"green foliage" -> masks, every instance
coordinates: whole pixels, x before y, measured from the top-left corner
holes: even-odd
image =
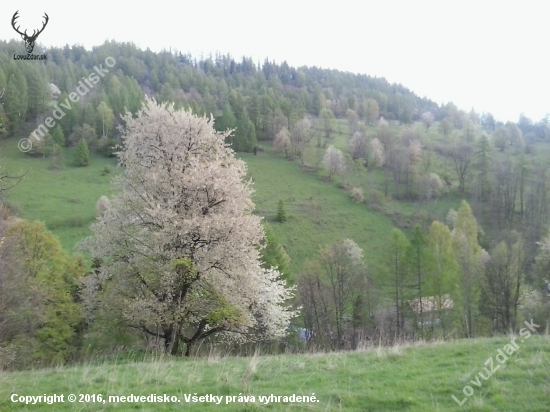
[[[72,134],[69,137],[68,142],[70,146],[76,146],[81,140],[85,140],[88,147],[94,151],[97,151],[98,147],[98,140],[94,130],[91,126],[87,124],[83,124],[82,126],[75,127]]]
[[[23,73],[12,66],[8,72],[7,81],[7,86],[2,100],[8,121],[8,128],[10,135],[13,135],[21,126],[26,117],[28,106],[28,89],[27,82]]]
[[[277,212],[276,219],[278,222],[282,223],[286,222],[287,218],[287,217],[283,201],[281,200],[279,200],[277,208]]]
[[[406,126],[412,124],[412,119],[410,110],[406,107],[400,112],[399,119],[400,123]]]
[[[41,362],[47,363],[65,360],[75,348],[76,329],[81,317],[79,306],[76,302],[75,290],[79,278],[84,275],[84,267],[80,257],[69,258],[53,235],[47,231],[43,223],[21,221],[9,229],[5,242],[14,245],[14,253],[10,256],[17,268],[18,275],[23,283],[18,292],[22,297],[22,307],[12,314],[23,323],[18,333],[2,337],[16,346],[21,357],[19,361],[23,363]],[[26,325],[24,319],[27,315],[30,323]],[[24,306],[26,301],[30,306]]]
[[[26,154],[30,156],[37,157],[47,157],[51,155],[53,149],[54,141],[52,136],[47,132],[42,139],[38,141],[31,139],[32,145],[30,150]]]
[[[221,131],[225,131],[229,129],[234,129],[237,125],[237,120],[229,103],[225,104],[222,115],[217,117],[215,124],[216,130]],[[228,137],[230,143],[233,136]]]
[[[379,211],[385,208],[387,204],[387,199],[385,195],[379,190],[375,189],[370,191],[369,196],[366,202],[369,208]]]
[[[76,165],[79,166],[88,166],[90,162],[90,156],[88,146],[85,140],[81,139],[76,147],[74,160]]]
[[[279,242],[277,237],[273,229],[269,223],[264,222],[265,242],[265,247],[261,251],[262,263],[263,261],[262,267],[268,269],[272,267],[276,267],[282,275],[282,278],[286,280],[288,284],[293,284],[295,281],[294,277],[290,270],[290,259],[283,246]]]
[[[114,123],[114,113],[107,105],[103,100],[97,107],[96,123],[96,132],[98,136],[104,137],[108,137],[112,135],[112,131]]]
[[[50,93],[47,80],[43,76],[36,65],[27,67],[26,74],[28,89],[28,118],[35,118],[41,114],[46,108],[50,98]]]
[[[60,121],[61,128],[70,145],[76,145],[80,138],[69,139],[75,128],[90,124],[99,138],[116,139],[120,136],[120,115],[128,110],[134,115],[142,104],[145,89],[149,90],[160,101],[174,101],[177,107],[192,108],[195,113],[216,116],[218,129],[237,128],[230,142],[235,150],[252,152],[257,139],[273,138],[282,127],[291,128],[294,122],[309,113],[324,114],[325,145],[332,136],[336,118],[343,118],[347,109],[358,111],[360,118],[372,125],[380,115],[395,119],[406,104],[409,111],[438,106],[435,103],[415,95],[401,85],[390,85],[385,79],[308,67],[292,68],[287,63],[277,64],[267,60],[258,68],[249,57],[237,62],[229,55],[202,58],[198,61],[189,56],[167,60],[162,53],[155,54],[123,43],[108,42],[89,52],[80,46],[63,49],[54,48],[50,51],[52,58],[46,70],[43,66],[17,64],[13,61],[0,66],[0,84],[6,91],[3,101],[6,117],[5,125],[10,134],[17,132],[26,120],[35,120],[50,105],[54,104],[64,114]],[[91,72],[99,60],[111,55],[123,56],[116,69],[96,83],[84,106],[82,99],[74,103],[69,97],[81,80],[82,74]],[[54,103],[50,101],[49,79],[54,79],[62,92]],[[0,49],[9,55],[13,51],[5,42]],[[87,144],[92,152],[99,149],[88,139]],[[63,142],[55,135],[57,145],[64,146]],[[176,92],[183,89],[186,93]]]
[[[63,131],[59,123],[57,123],[51,131],[52,138],[54,143],[57,144],[62,147],[65,146],[66,142],[65,137],[63,133]]]
[[[476,220],[469,205],[466,201],[462,201],[457,216],[454,226],[453,247],[460,270],[460,279],[453,294],[455,302],[454,309],[455,318],[462,329],[465,336],[469,337],[473,337],[479,333],[478,324],[480,284],[482,269],[482,262],[484,250],[482,250],[478,242],[478,236],[479,228]]]
[[[1,103],[0,105],[0,138],[7,136],[8,132],[7,126],[8,128],[9,124],[8,126],[8,120],[5,112],[4,107]]]
[[[426,281],[426,290],[428,295],[433,296],[442,296],[446,294],[450,294],[453,290],[454,285],[458,283],[458,264],[452,246],[452,239],[451,232],[446,225],[438,221],[434,221],[431,226],[429,231],[427,240],[432,256],[433,264],[430,269]]]
[[[409,252],[410,244],[403,232],[397,229],[392,229],[390,235],[390,239],[385,246],[381,262],[383,266],[382,270],[384,273],[383,281],[388,291],[388,298],[391,302],[396,314],[396,323],[398,337],[402,334],[405,323],[405,302],[414,298],[414,292],[410,290],[409,271],[407,265],[407,257]]]

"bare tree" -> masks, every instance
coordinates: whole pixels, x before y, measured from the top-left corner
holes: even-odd
[[[421,117],[423,123],[426,128],[426,131],[428,131],[429,127],[433,124],[434,120],[434,117],[432,113],[428,111],[426,112],[424,112]]]
[[[358,124],[359,118],[357,114],[354,110],[350,109],[346,109],[346,117],[348,121],[348,130],[350,135],[354,134],[358,129]]]
[[[502,126],[499,126],[496,131],[495,131],[493,140],[496,147],[500,149],[502,153],[504,151],[507,145],[510,140],[510,133],[508,129]]]
[[[524,273],[526,262],[526,255],[522,238],[515,241],[504,241],[498,244],[492,252],[485,268],[482,289],[481,309],[492,322],[494,331],[504,333],[515,330],[517,323],[518,308],[520,304],[520,290],[523,284]]]
[[[277,110],[266,117],[267,124],[268,138],[270,139],[274,139],[279,131],[283,128],[288,128],[288,120],[279,107]]]
[[[294,155],[299,156],[301,165],[305,164],[304,163],[304,157],[306,148],[312,139],[313,135],[313,131],[311,127],[311,122],[307,118],[303,118],[294,124],[291,134],[290,139]]]
[[[359,132],[355,132],[350,140],[348,144],[350,156],[355,160],[360,159],[365,159],[365,166],[369,167],[368,166],[368,157],[370,147],[369,143],[367,139],[363,134]]]
[[[443,136],[446,140],[452,130],[453,127],[450,121],[446,119],[443,119],[439,124],[438,130]]]
[[[373,99],[370,98],[366,100],[365,108],[366,114],[366,118],[369,125],[373,125],[379,118],[379,106],[377,101]]]
[[[16,176],[10,174],[9,172],[3,171],[0,165],[0,205],[4,205],[5,200],[4,198],[5,192],[15,186],[23,179],[27,172],[21,174]]]
[[[446,156],[450,157],[453,162],[455,171],[459,182],[459,190],[465,192],[466,179],[470,171],[475,152],[473,144],[463,140],[456,140],[451,146],[447,148]]]
[[[320,118],[321,123],[324,134],[324,140],[322,143],[322,147],[325,147],[327,143],[331,141],[332,137],[332,134],[334,130],[334,122],[335,118],[333,113],[330,109],[326,108],[321,111]],[[321,146],[321,141],[318,141],[318,145]]]
[[[508,121],[504,127],[508,130],[509,142],[510,146],[514,147],[518,154],[524,146],[524,140],[523,135],[521,131],[515,123]]]
[[[512,225],[514,219],[518,190],[518,176],[513,172],[512,163],[508,157],[494,164],[493,171],[494,176],[491,194],[491,215],[493,220],[501,227],[504,225]]]
[[[363,252],[353,240],[347,239],[340,243],[336,243],[323,249],[320,253],[317,262],[306,265],[306,271],[300,278],[298,288],[308,325],[313,329],[316,335],[321,337],[330,344],[332,349],[342,349],[345,345],[345,332],[352,317],[357,299],[365,290],[365,285],[362,281],[365,277],[365,269],[363,261]]]

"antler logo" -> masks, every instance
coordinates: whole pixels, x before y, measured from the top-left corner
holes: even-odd
[[[30,36],[27,35],[27,30],[24,32],[19,31],[19,26],[16,28],[15,26],[16,20],[19,16],[18,15],[18,11],[12,16],[12,26],[17,33],[21,35],[22,39],[25,41],[27,53],[31,54],[34,48],[35,42],[39,34],[43,31],[47,24],[49,20],[48,14],[44,13],[45,22],[43,22],[43,26],[38,32],[34,30],[32,35]]]

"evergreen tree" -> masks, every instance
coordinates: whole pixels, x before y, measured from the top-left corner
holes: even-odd
[[[31,119],[35,118],[41,114],[45,110],[50,99],[50,93],[45,79],[41,75],[35,65],[30,65],[27,69],[27,76],[26,76],[28,87],[28,94],[29,98],[28,103],[28,117]]]
[[[282,200],[279,200],[277,209],[277,213],[276,220],[281,223],[285,222],[287,219],[286,210],[285,212],[284,204]]]
[[[216,129],[220,131],[225,131],[228,129],[234,129],[238,123],[230,103],[225,103],[222,115],[218,117],[218,121],[216,125]]]
[[[286,280],[288,284],[294,284],[294,278],[290,270],[290,259],[284,248],[279,242],[277,237],[273,229],[269,223],[265,222],[264,224],[265,240],[264,239],[265,247],[261,251],[261,255],[263,263],[262,267],[266,269],[273,267],[277,268],[280,273],[282,278]]]
[[[88,166],[90,161],[88,145],[84,139],[81,139],[78,144],[76,148],[75,155],[75,162],[77,166]]]
[[[58,122],[51,131],[51,135],[55,144],[57,144],[62,147],[65,146],[66,142],[63,132],[63,131]]]
[[[69,100],[67,93],[62,92],[58,99],[58,104],[63,103],[71,108],[67,110],[64,106],[59,108],[66,114],[59,120],[64,136],[70,136],[75,128],[82,124],[82,105],[79,99],[76,103]]]
[[[26,80],[24,89],[18,88],[17,82],[14,77],[9,80],[3,98],[3,102],[8,122],[7,127],[10,135],[13,135],[22,125],[25,117],[27,108],[25,103],[26,87]]]

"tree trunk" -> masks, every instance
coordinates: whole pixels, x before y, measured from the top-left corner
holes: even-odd
[[[180,327],[172,328],[165,330],[164,335],[165,333],[165,353],[172,355],[177,355],[179,350],[180,336]]]
[[[186,346],[185,355],[183,356],[190,357],[191,347],[192,349],[192,343],[190,342],[186,342]]]

